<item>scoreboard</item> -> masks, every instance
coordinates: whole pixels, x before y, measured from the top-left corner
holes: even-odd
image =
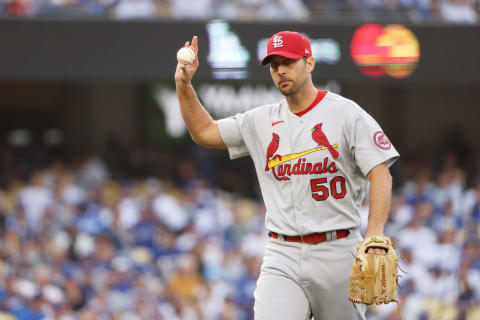
[[[218,20],[191,22],[162,21],[69,20],[51,21],[26,19],[28,20],[0,20],[0,36],[2,43],[0,54],[0,80],[95,80],[164,81],[173,79],[177,50],[195,35],[199,36],[199,51],[200,67],[194,80],[212,80],[247,81],[264,83],[269,80],[268,66],[261,66],[259,61],[265,52],[265,43],[270,36],[281,30],[293,30],[303,33],[311,40],[313,53],[317,63],[313,76],[315,81],[326,81],[333,80],[350,83],[378,82],[403,85],[413,83],[479,84],[480,56],[480,28],[473,26],[428,25],[416,26],[370,24],[366,25],[322,24],[289,24],[246,22],[233,22]]]

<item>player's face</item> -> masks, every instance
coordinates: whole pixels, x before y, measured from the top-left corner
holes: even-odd
[[[303,59],[292,59],[280,56],[272,56],[270,64],[270,72],[274,83],[282,94],[285,96],[289,96],[295,94],[308,80],[308,70],[306,61]]]

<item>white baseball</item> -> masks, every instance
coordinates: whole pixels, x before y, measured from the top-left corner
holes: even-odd
[[[177,51],[177,59],[179,63],[186,64],[190,64],[194,62],[195,60],[195,52],[192,48],[188,47],[183,47]]]

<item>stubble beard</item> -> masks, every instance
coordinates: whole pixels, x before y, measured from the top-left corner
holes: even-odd
[[[306,80],[301,83],[292,82],[292,86],[289,86],[284,89],[283,89],[280,87],[278,87],[280,93],[286,97],[294,95],[305,85],[306,81]]]
[[[297,87],[295,84],[290,87],[284,88],[286,89],[279,88],[280,93],[286,97],[289,96],[294,95],[297,91]]]

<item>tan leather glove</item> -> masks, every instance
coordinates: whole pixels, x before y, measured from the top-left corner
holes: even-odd
[[[373,236],[365,239],[357,248],[357,252],[351,270],[349,286],[349,298],[353,303],[372,304],[387,304],[393,301],[397,302],[396,298],[398,286],[398,258],[393,247],[391,240],[385,236]],[[379,247],[387,250],[387,254],[374,254],[366,253],[369,247]]]

